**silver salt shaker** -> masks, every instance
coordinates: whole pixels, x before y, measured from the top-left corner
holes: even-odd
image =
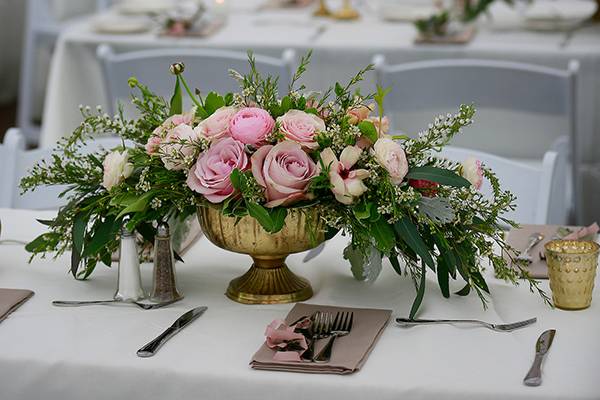
[[[125,227],[129,219],[125,219],[121,230],[120,245],[120,251],[118,271],[118,287],[114,297],[115,300],[127,302],[143,300],[146,296],[142,287],[140,269],[139,257],[135,235]]]
[[[164,302],[177,300],[184,297],[177,291],[175,268],[175,262],[171,242],[170,232],[168,223],[163,221],[158,224],[156,237],[155,235],[154,253],[153,288],[151,294],[151,300],[154,302]]]

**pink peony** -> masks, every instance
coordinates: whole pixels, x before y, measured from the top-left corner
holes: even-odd
[[[309,182],[317,173],[317,167],[313,160],[304,152],[299,144],[289,141],[283,141],[274,146],[267,145],[260,148],[252,155],[252,172],[258,183],[266,189],[267,202],[265,207],[273,207],[290,204],[296,201],[309,198],[306,192]]]
[[[472,157],[470,157],[464,161],[461,165],[461,175],[466,179],[478,190],[480,189],[483,183],[483,175],[482,162]]]
[[[397,185],[401,183],[408,172],[408,163],[402,146],[391,139],[387,138],[380,138],[374,145],[374,149],[375,157],[379,164],[389,173],[390,179],[393,183]]]
[[[170,130],[162,141],[159,146],[159,150],[161,158],[165,166],[169,170],[180,170],[185,169],[188,164],[186,158],[192,157],[195,152],[195,147],[193,143],[197,138],[197,137],[193,130],[189,125],[183,123]]]
[[[233,138],[243,143],[257,146],[265,143],[267,136],[272,133],[275,125],[275,121],[268,112],[262,109],[254,107],[247,107],[240,110],[234,115],[229,124],[230,133]]]
[[[321,152],[321,158],[325,166],[330,166],[329,175],[330,181],[332,185],[332,191],[339,202],[347,205],[352,204],[355,199],[363,194],[367,189],[363,182],[370,174],[368,170],[362,169],[350,170],[358,160],[363,150],[356,146],[348,146],[342,151],[339,162],[331,148],[327,148]]]
[[[199,137],[205,137],[212,140],[217,140],[225,137],[230,136],[229,126],[232,119],[237,112],[236,107],[221,107],[211,115],[200,123],[194,130]]]
[[[318,132],[322,132],[326,130],[324,121],[316,115],[307,113],[306,112],[294,109],[289,111],[277,119],[280,131],[287,139],[298,143],[302,146],[313,151],[320,146],[315,142],[314,137]]]
[[[244,150],[244,144],[232,138],[225,138],[211,146],[208,151],[202,154],[196,163],[189,172],[187,182],[188,186],[193,190],[204,195],[211,203],[220,203],[228,197],[233,194],[234,190],[230,178],[230,174],[234,169],[247,170],[249,166],[249,160],[247,155]]]

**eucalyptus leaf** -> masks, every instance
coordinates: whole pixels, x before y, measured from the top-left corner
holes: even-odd
[[[455,293],[456,295],[463,296],[467,296],[470,292],[470,285],[468,284],[460,290]]]
[[[110,216],[105,218],[105,220],[96,227],[90,240],[86,244],[83,250],[82,257],[89,257],[98,254],[98,252],[112,240],[114,240],[119,230],[119,224],[117,224],[114,217]]]
[[[449,271],[443,258],[438,260],[437,269],[437,277],[439,286],[443,296],[446,298],[450,298],[449,287]]]
[[[428,197],[422,196],[419,201],[419,212],[438,224],[444,224],[452,222],[455,217],[455,213],[448,199],[441,197]]]
[[[398,275],[402,276],[402,271],[398,258],[399,257],[395,254],[390,254],[388,257],[389,260],[393,268]]]
[[[350,244],[344,249],[343,254],[344,258],[350,262],[351,266],[351,271],[355,279],[360,281],[371,282],[375,281],[380,274],[382,267],[382,255],[375,247],[371,246],[368,250],[368,254],[364,254],[358,249],[356,249]]]
[[[412,179],[428,180],[434,182],[444,185],[458,187],[468,187],[472,184],[461,176],[450,170],[429,166],[423,166],[421,167],[415,167],[410,170],[407,175],[407,178]]]
[[[427,246],[423,240],[416,227],[412,221],[407,217],[405,217],[394,224],[394,228],[399,236],[421,259],[425,263],[435,272],[435,264],[433,259]]]

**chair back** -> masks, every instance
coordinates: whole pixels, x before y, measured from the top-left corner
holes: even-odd
[[[486,166],[492,169],[499,179],[502,188],[511,191],[517,198],[516,202],[517,206],[515,210],[508,213],[504,216],[519,223],[534,224],[566,224],[568,209],[564,202],[564,196],[557,195],[564,189],[563,181],[566,168],[566,154],[560,154],[555,151],[549,151],[545,153],[541,166],[530,165],[479,151],[449,146],[442,149],[441,156],[453,161],[462,162],[470,157],[474,157],[482,162]],[[492,189],[489,181],[485,180],[481,190],[484,195],[492,197]]]
[[[183,62],[185,66],[185,76],[193,91],[196,87],[204,94],[213,91],[223,93],[238,91],[239,83],[229,75],[229,70],[233,69],[243,74],[249,71],[246,53],[222,50],[204,49],[158,49],[137,51],[117,54],[108,45],[100,45],[97,50],[97,54],[102,63],[106,92],[110,111],[114,113],[115,107],[118,102],[125,103],[129,102],[131,90],[127,84],[129,78],[134,76],[143,84],[168,101],[172,94],[175,83],[175,77],[169,73],[169,66],[175,62]],[[285,50],[281,59],[259,55],[255,56],[257,69],[263,75],[279,76],[279,88],[280,94],[286,93],[290,82],[295,56],[293,50]],[[183,99],[190,105],[186,95]]]
[[[571,61],[568,70],[563,70],[528,64],[491,60],[437,60],[395,65],[387,65],[384,56],[378,55],[374,59],[378,84],[393,89],[385,101],[386,112],[391,114],[393,128],[409,134],[415,134],[426,126],[436,114],[452,112],[461,104],[475,104],[477,111],[475,127],[456,137],[453,145],[486,151],[507,157],[540,159],[558,137],[565,135],[572,138],[575,133],[575,81],[579,68],[578,61]]]
[[[59,194],[65,190],[68,186],[61,186],[41,187],[32,192],[28,192],[22,195],[19,186],[21,179],[28,175],[33,166],[42,160],[51,161],[52,149],[46,148],[26,150],[25,145],[25,139],[18,129],[14,128],[8,130],[3,143],[0,146],[0,163],[3,173],[0,179],[0,207],[30,209],[56,209],[66,203],[66,198],[59,198]],[[91,153],[103,148],[107,150],[121,145],[121,139],[114,137],[99,138],[89,142],[80,150],[84,153]]]

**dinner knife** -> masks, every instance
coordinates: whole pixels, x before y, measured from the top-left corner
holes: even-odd
[[[177,319],[173,324],[157,337],[137,351],[137,355],[140,357],[150,357],[154,355],[162,345],[188,325],[202,315],[207,310],[207,306],[201,306],[193,309],[187,312]]]
[[[547,330],[541,334],[536,343],[536,353],[534,361],[532,366],[524,379],[524,384],[528,386],[537,386],[541,385],[542,381],[541,374],[541,368],[542,362],[549,349],[552,344],[556,331],[557,330],[551,329],[552,330]]]

